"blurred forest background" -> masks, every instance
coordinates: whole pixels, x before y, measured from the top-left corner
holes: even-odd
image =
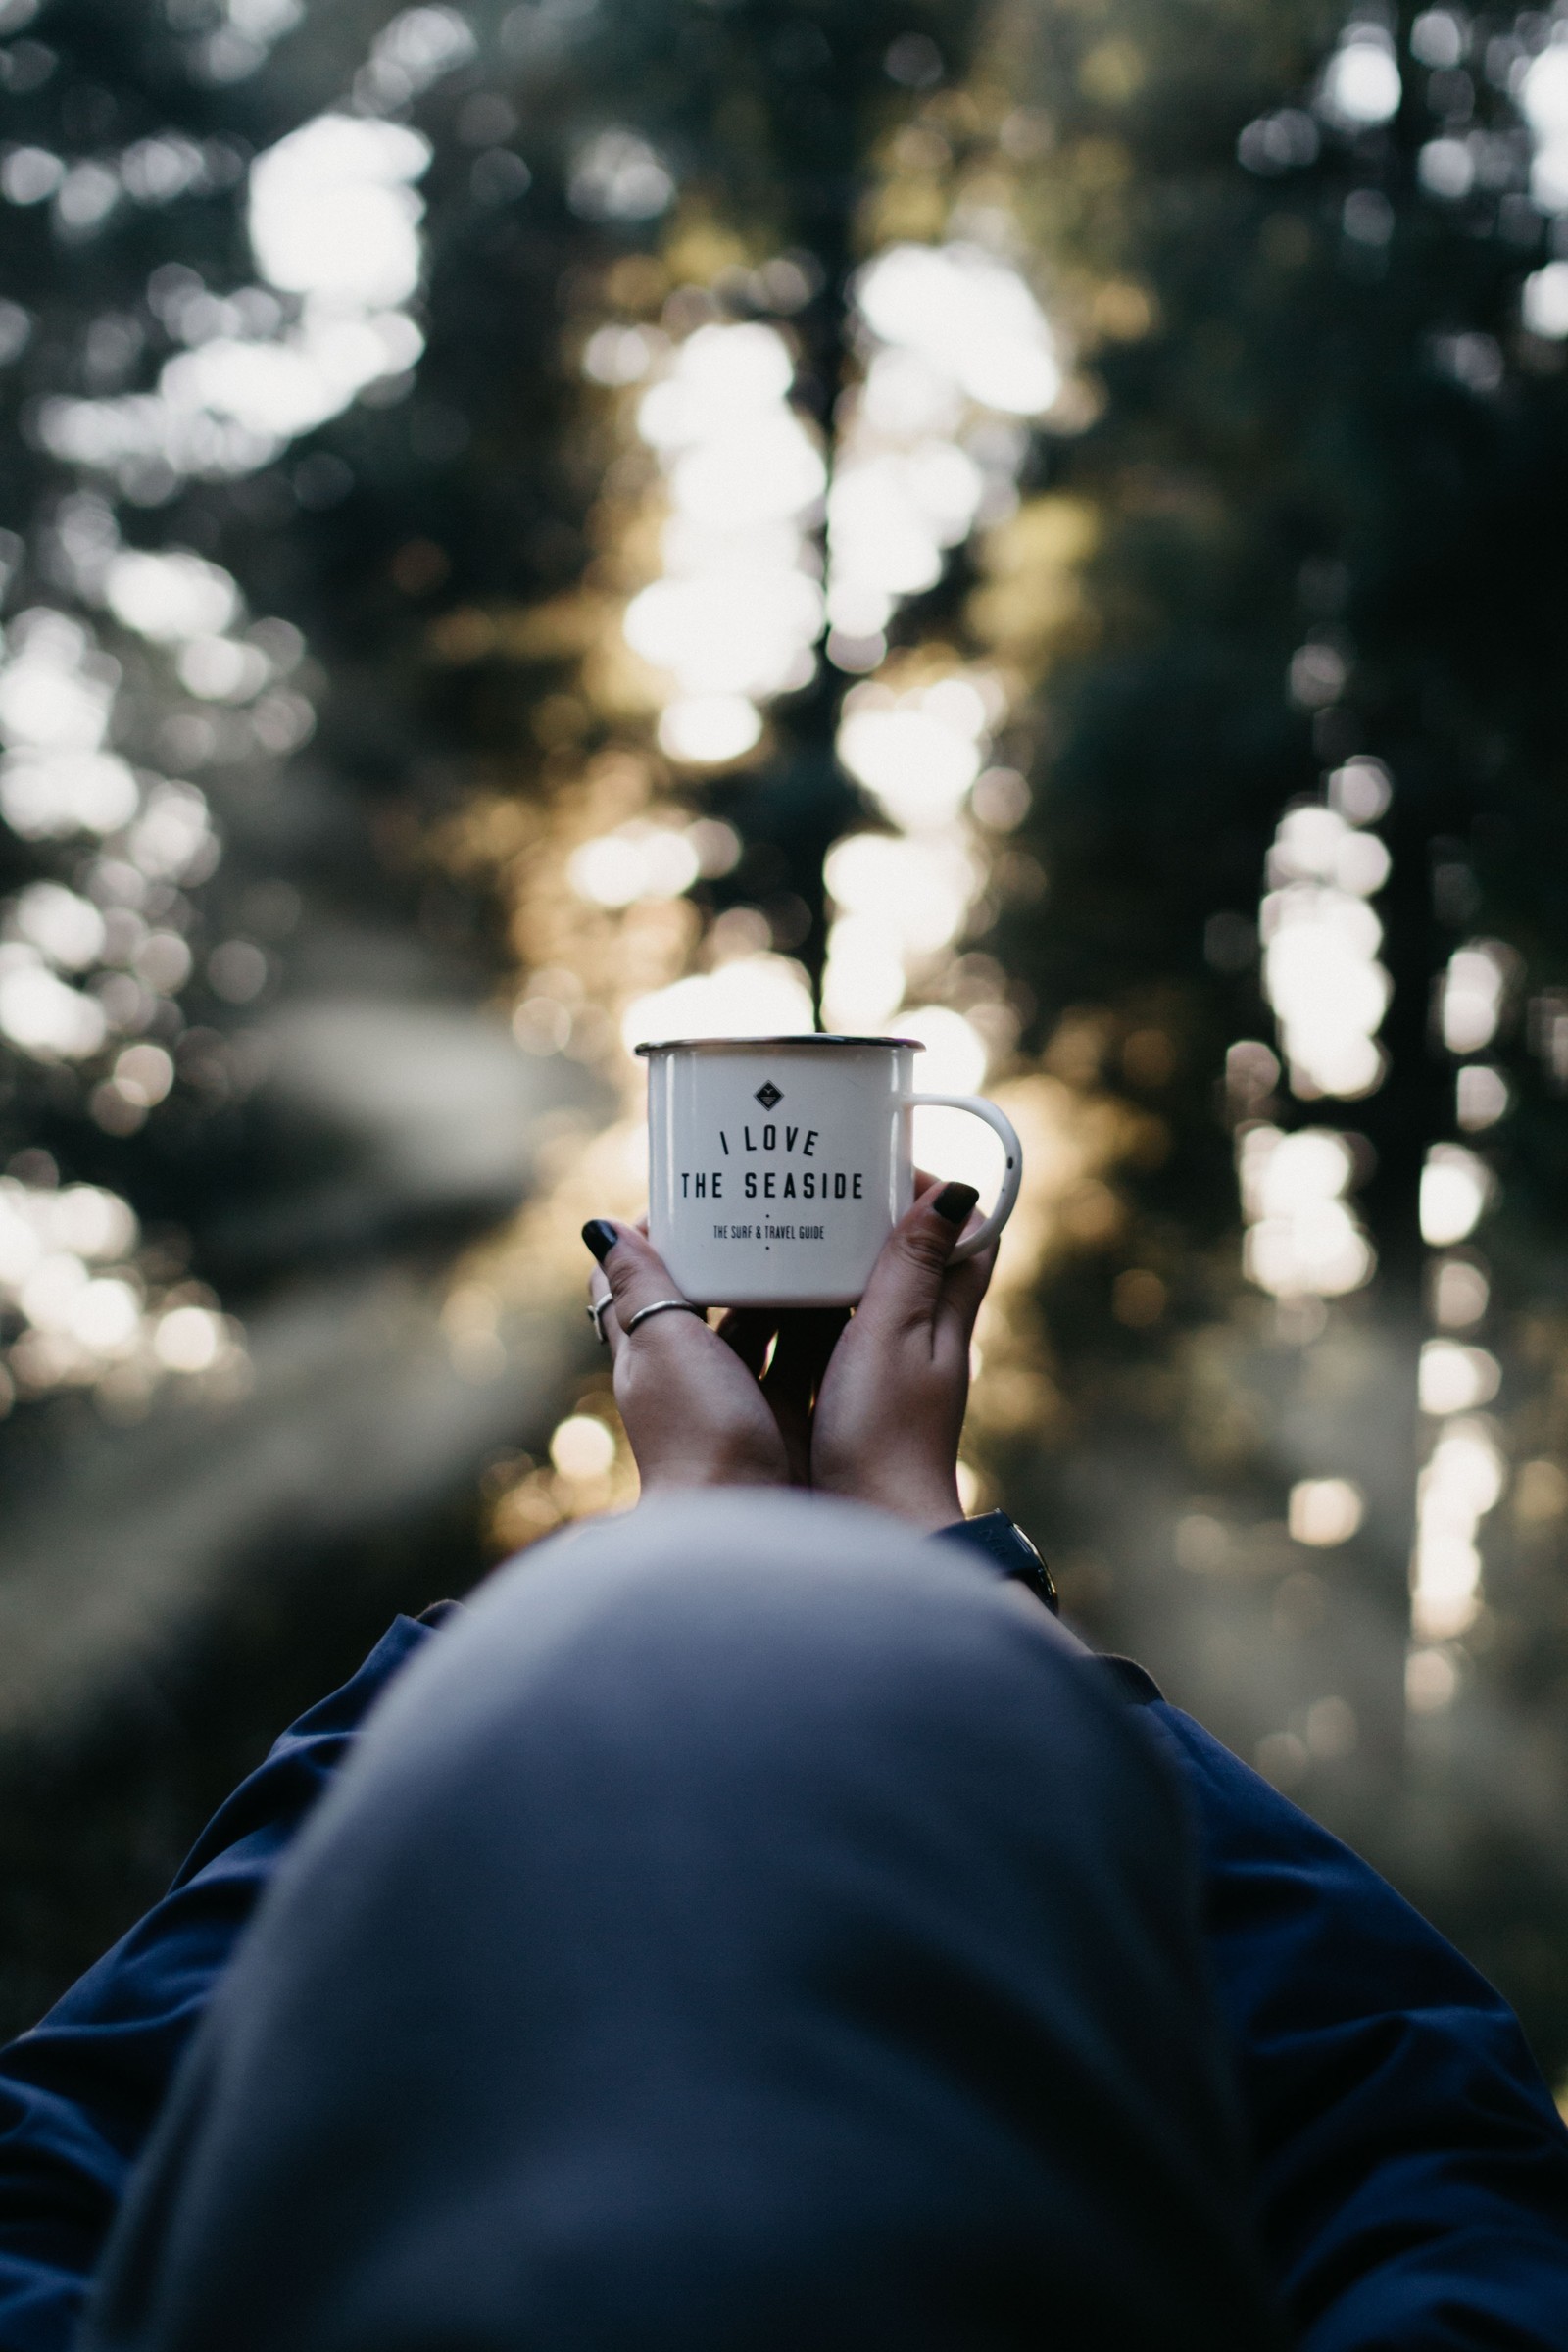
[[[990,1087],[1024,1132],[1030,1177],[982,1331],[967,1470],[974,1501],[1011,1508],[1054,1559],[1067,1610],[1385,1868],[1512,1996],[1553,2080],[1568,2071],[1568,846],[1562,640],[1568,613],[1568,15],[1305,0],[0,0],[0,383],[5,657],[0,664],[0,2012],[20,2028],[159,1891],[206,1814],[294,1713],[348,1673],[396,1610],[462,1592],[503,1553],[634,1488],[582,1306],[584,1216],[639,1205],[638,1039],[703,1029],[894,1028],[922,1038],[929,1084]],[[929,1163],[967,1174],[974,1140],[930,1113]]]

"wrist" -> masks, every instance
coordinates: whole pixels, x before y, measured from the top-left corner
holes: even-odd
[[[659,1467],[639,1472],[642,1494],[741,1487],[775,1487],[789,1484],[784,1468],[738,1456],[731,1459],[712,1459],[666,1462]]]
[[[1031,1541],[1004,1510],[994,1510],[970,1519],[958,1519],[937,1533],[939,1538],[959,1545],[973,1556],[979,1554],[1011,1587],[1031,1594],[1054,1615],[1059,1614],[1057,1593],[1049,1567]]]
[[[929,1474],[902,1478],[882,1470],[875,1476],[816,1482],[819,1489],[883,1509],[916,1527],[922,1533],[933,1534],[962,1519],[964,1514],[955,1475]]]

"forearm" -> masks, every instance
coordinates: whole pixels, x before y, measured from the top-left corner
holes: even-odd
[[[1300,2330],[1301,2352],[1476,2352],[1499,2345],[1540,2352],[1560,2346],[1568,2294],[1568,2139],[1508,2005],[1434,1929],[1365,1864],[1176,1710],[1156,1701],[1145,1710],[1173,1753],[1194,1804],[1204,1865],[1210,1951],[1253,2141],[1259,2229],[1273,2273]]]
[[[348,1685],[302,1717],[213,1819],[165,1898],[71,1989],[38,2026],[0,2052],[0,2352],[60,2352],[72,2340],[86,2287],[132,2166],[152,2127],[183,2052],[243,1932],[301,1822],[340,1767],[372,1704],[429,1629],[401,1618]]]
[[[85,2288],[133,2166],[181,2056],[287,1839],[292,1824],[281,1817],[273,1835],[256,1834],[163,1901],[73,1988],[39,2026],[0,2054],[0,2344],[6,2352],[51,2352],[71,2340]]]

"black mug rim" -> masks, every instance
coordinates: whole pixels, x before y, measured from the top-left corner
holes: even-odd
[[[753,1037],[705,1037],[647,1041],[633,1049],[638,1057],[679,1051],[749,1051],[793,1046],[850,1045],[924,1051],[923,1043],[915,1039],[892,1036],[860,1036],[816,1032],[810,1033],[789,1033]]]

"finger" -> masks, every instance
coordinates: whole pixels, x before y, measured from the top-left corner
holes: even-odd
[[[760,1378],[778,1323],[777,1312],[761,1309],[730,1309],[721,1319],[717,1327],[717,1335],[737,1355],[754,1377]]]
[[[945,1302],[952,1300],[971,1331],[995,1269],[998,1244],[994,1241],[988,1248],[956,1266],[950,1264],[943,1278],[942,1298]],[[946,1180],[933,1172],[916,1167],[914,1171],[914,1187],[916,1200],[932,1189],[943,1186]]]
[[[788,1312],[779,1319],[778,1342],[761,1386],[783,1440],[794,1485],[809,1484],[811,1417],[815,1396],[834,1346],[848,1319],[848,1310],[830,1309]]]
[[[788,1311],[778,1319],[778,1345],[763,1385],[770,1400],[783,1401],[804,1411],[809,1408],[839,1338],[849,1319],[848,1308]]]
[[[921,1195],[892,1231],[875,1263],[858,1311],[860,1318],[879,1323],[931,1322],[935,1317],[952,1254],[979,1199],[974,1186],[951,1183],[935,1186]]]
[[[994,1241],[973,1256],[956,1265],[950,1264],[943,1277],[938,1312],[939,1319],[951,1318],[966,1344],[972,1332],[996,1267],[1000,1243]]]
[[[698,1312],[653,1316],[633,1334],[626,1327],[646,1307],[683,1297],[678,1286],[645,1237],[632,1226],[599,1217],[583,1227],[583,1240],[600,1263],[613,1301],[613,1312],[623,1339],[638,1343],[657,1331],[661,1344],[669,1344],[663,1326],[678,1325],[686,1333],[700,1326],[707,1333],[706,1317]]]
[[[624,1338],[614,1311],[613,1300],[607,1279],[599,1268],[595,1268],[590,1277],[588,1286],[589,1315],[601,1343],[608,1348],[612,1365]]]

